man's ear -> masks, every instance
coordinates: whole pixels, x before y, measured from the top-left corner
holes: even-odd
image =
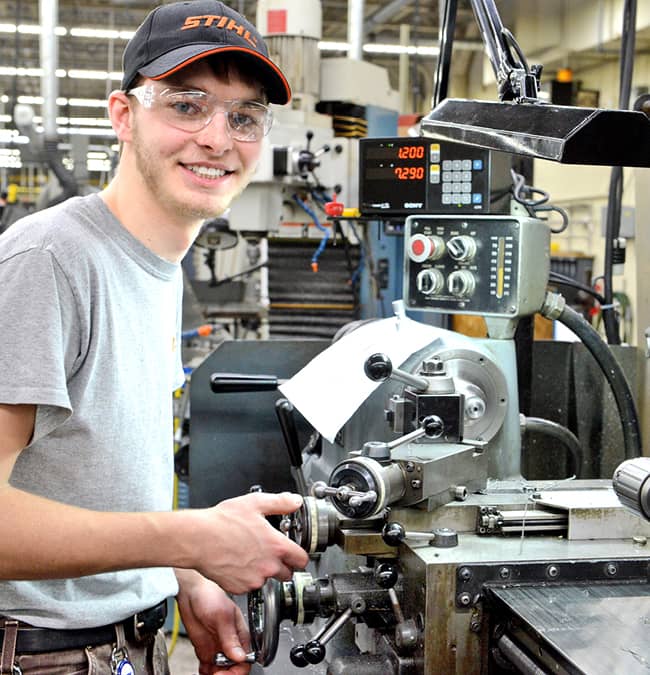
[[[133,121],[129,98],[125,92],[120,90],[116,90],[109,95],[108,102],[108,114],[113,128],[119,142],[131,141]]]

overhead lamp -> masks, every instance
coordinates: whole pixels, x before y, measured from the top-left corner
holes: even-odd
[[[571,164],[646,167],[650,166],[650,153],[643,150],[650,147],[650,119],[644,112],[551,105],[539,99],[538,89],[541,66],[529,66],[512,33],[503,26],[493,0],[470,0],[480,27],[483,40],[497,80],[499,102],[456,99],[448,99],[435,93],[433,111],[419,122],[422,135],[441,140],[453,141],[484,148]],[[446,16],[443,34],[447,34],[451,18]]]

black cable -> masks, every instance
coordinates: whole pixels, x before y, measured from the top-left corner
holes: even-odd
[[[417,26],[419,26],[419,19],[420,5],[419,0],[415,0],[414,6],[413,25],[417,29],[413,32],[412,45],[415,49],[415,53],[411,59],[411,71],[410,75],[411,79],[411,86],[413,98],[412,102],[414,112],[419,109],[418,101],[418,97],[421,92],[418,82],[417,72],[418,60],[417,52],[418,40]]]
[[[587,285],[581,283],[570,277],[551,271],[549,275],[549,280],[558,284],[571,287],[582,291],[593,297],[602,305],[605,301],[603,296],[594,289]]]
[[[621,420],[624,444],[625,457],[628,459],[641,456],[642,452],[642,446],[639,422],[633,395],[622,368],[596,330],[577,312],[566,304],[557,319],[577,335],[596,360],[612,390]]]
[[[513,182],[512,193],[515,201],[524,206],[531,217],[539,217],[537,212],[546,212],[555,211],[561,216],[563,223],[558,229],[550,228],[551,233],[555,234],[559,234],[565,231],[569,224],[569,218],[567,212],[562,208],[552,204],[545,204],[551,198],[548,193],[543,190],[525,184],[525,177],[511,168],[511,175]],[[535,199],[530,198],[535,194],[539,195],[539,198]]]
[[[620,344],[620,331],[619,322],[613,306],[613,253],[615,241],[619,238],[622,204],[623,180],[623,167],[613,167],[610,176],[606,222],[604,272],[603,276],[605,304],[602,310],[603,320],[608,343],[613,344]],[[619,93],[619,109],[629,109],[634,60],[636,29],[637,0],[626,0],[624,6],[621,49]]]
[[[577,437],[567,428],[553,421],[546,419],[534,417],[527,417],[523,416],[523,422],[521,426],[523,433],[538,433],[550,436],[559,441],[568,449],[571,455],[573,463],[573,472],[578,479],[580,476],[583,458],[582,448]]]
[[[229,282],[263,268],[268,266],[269,262],[264,262],[247,269],[232,275],[219,280],[213,286],[218,286]]]
[[[440,48],[433,89],[432,108],[434,108],[442,101],[447,98],[449,85],[451,62],[457,11],[458,0],[446,0],[444,8],[443,21],[440,32]]]

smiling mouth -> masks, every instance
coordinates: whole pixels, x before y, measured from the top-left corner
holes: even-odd
[[[235,172],[210,167],[191,165],[182,165],[187,169],[194,173],[196,175],[202,178],[215,179],[228,175]]]

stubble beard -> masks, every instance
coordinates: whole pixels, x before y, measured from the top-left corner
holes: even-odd
[[[176,198],[174,194],[162,187],[161,172],[162,161],[151,152],[149,146],[141,141],[137,128],[134,128],[132,144],[135,158],[136,167],[147,189],[156,201],[165,211],[182,219],[193,220],[203,220],[221,215],[230,205],[233,200],[240,194],[248,181],[245,181],[243,186],[223,204],[219,203],[212,207],[191,204]]]

